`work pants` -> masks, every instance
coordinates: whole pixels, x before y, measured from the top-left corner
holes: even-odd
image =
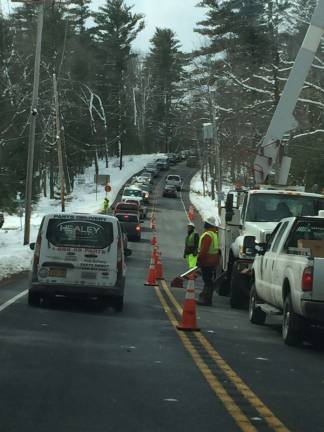
[[[215,267],[201,267],[201,272],[204,285],[203,291],[199,294],[199,299],[207,304],[211,305],[212,303],[212,299],[214,287],[214,280],[216,269]]]

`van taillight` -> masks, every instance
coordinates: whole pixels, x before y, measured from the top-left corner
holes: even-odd
[[[313,269],[312,267],[308,267],[304,269],[304,270],[302,278],[302,290],[308,292],[306,291],[311,291],[313,287]]]
[[[34,264],[35,268],[37,266],[39,262],[40,254],[41,243],[42,237],[40,233],[39,233],[37,237],[37,239],[35,245],[34,260]]]
[[[141,229],[140,225],[137,225],[136,227],[136,231],[140,231]]]

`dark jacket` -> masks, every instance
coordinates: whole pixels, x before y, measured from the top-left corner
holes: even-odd
[[[192,233],[187,235],[185,241],[184,257],[191,254],[195,256],[198,254],[199,236],[199,234],[195,232]]]

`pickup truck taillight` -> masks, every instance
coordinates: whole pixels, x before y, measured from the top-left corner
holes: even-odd
[[[140,232],[139,231],[141,230],[141,226],[139,225],[136,226],[136,231]]]
[[[308,267],[304,269],[302,279],[302,291],[308,292],[306,291],[311,291],[313,287],[313,269],[312,267]]]

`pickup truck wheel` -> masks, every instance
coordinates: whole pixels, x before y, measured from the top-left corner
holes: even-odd
[[[255,286],[254,282],[251,287],[250,293],[249,308],[249,319],[251,323],[259,325],[263,325],[265,323],[266,317],[266,313],[256,306],[257,302],[257,295]]]
[[[230,306],[235,309],[242,309],[247,308],[248,304],[248,302],[242,291],[242,284],[246,282],[239,273],[236,268],[235,264],[234,264],[232,269],[230,285]]]
[[[291,296],[292,295],[288,294],[285,299],[284,304],[283,316],[282,329],[282,336],[285,343],[290,346],[296,346],[300,344],[302,340],[300,324],[298,315],[293,311]]]
[[[28,303],[30,306],[39,307],[41,303],[41,295],[37,292],[33,292],[29,291],[28,294]]]

